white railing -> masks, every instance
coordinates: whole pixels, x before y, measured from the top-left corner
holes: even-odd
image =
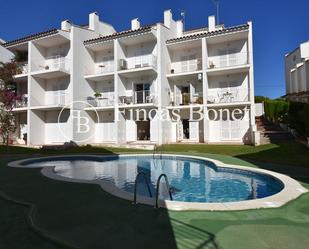
[[[180,93],[178,94],[172,93],[170,97],[170,105],[175,106],[183,105],[198,104],[203,104],[203,93],[201,92],[197,92],[193,93]]]
[[[119,64],[119,70],[134,69],[148,67],[152,67],[156,68],[157,66],[157,58],[155,55],[149,54],[148,55],[144,55],[132,57],[130,57],[126,59],[121,59]]]
[[[147,104],[156,103],[156,97],[154,93],[153,93],[149,90],[145,90],[141,91],[134,91],[132,94],[132,95],[119,96],[119,103],[120,105],[139,104]]]
[[[68,58],[58,55],[60,56],[54,56],[46,58],[46,59],[34,61],[32,64],[32,71],[44,71],[57,70],[61,70],[68,71],[69,69],[69,62]]]
[[[16,100],[14,104],[14,108],[22,108],[27,107],[28,101],[28,96],[29,95],[25,94],[23,95],[22,95],[20,100]]]
[[[232,89],[224,89],[220,90],[216,89],[215,90],[209,89],[207,100],[207,103],[212,104],[223,103],[227,103],[244,102],[249,101],[249,89],[236,89],[230,88]]]
[[[45,105],[53,105],[62,106],[66,105],[67,101],[66,102],[67,98],[67,94],[65,93],[61,93],[57,94],[49,96],[47,94],[45,101]]]
[[[94,73],[96,74],[100,74],[112,72],[114,71],[114,61],[109,61],[105,62],[96,64],[95,65]]]
[[[171,64],[168,68],[168,74],[181,73],[192,72],[202,70],[202,58],[195,58],[191,60],[172,62]]]
[[[244,65],[248,64],[248,53],[240,52],[238,53],[234,53],[221,55],[213,56],[209,57],[208,62],[208,67],[209,69],[222,68],[235,66]]]
[[[87,97],[87,102],[94,107],[103,107],[114,106],[115,102],[115,96],[114,92],[110,92],[106,93],[103,93],[101,97],[96,97],[98,98],[92,97]]]
[[[28,64],[27,62],[23,62],[18,64],[18,68],[16,74],[16,75],[23,74],[27,74],[28,72]]]

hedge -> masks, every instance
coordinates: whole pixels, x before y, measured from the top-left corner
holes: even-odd
[[[289,117],[288,119],[289,106],[289,102],[288,102],[281,100],[265,100],[264,103],[265,114],[266,116],[271,122],[276,123],[288,123]]]
[[[290,102],[290,106],[288,114],[290,127],[295,129],[302,135],[306,137],[309,137],[309,104],[298,102]]]

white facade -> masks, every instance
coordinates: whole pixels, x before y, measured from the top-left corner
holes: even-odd
[[[285,56],[285,67],[286,89],[286,96],[289,100],[296,101],[305,102],[309,103],[309,41],[304,43],[303,43],[296,49],[290,53]]]
[[[0,62],[4,62],[5,63],[10,61],[13,57],[13,53],[8,50],[2,46],[2,42],[3,44],[4,42],[1,38],[0,41]]]
[[[19,118],[21,127],[16,137],[21,142],[25,138],[27,145],[36,145],[60,143],[72,140],[82,143],[110,143],[119,144],[145,142],[160,144],[177,142],[230,143],[255,143],[256,132],[255,121],[252,34],[252,26],[250,22],[244,25],[228,28],[221,25],[215,25],[215,19],[212,15],[209,19],[209,27],[185,32],[181,21],[174,21],[170,9],[164,12],[164,23],[141,27],[138,18],[131,21],[131,30],[116,33],[110,25],[100,22],[96,13],[89,14],[89,26],[85,27],[74,26],[68,21],[62,22],[61,28],[7,43],[4,46],[13,51],[17,50],[28,51],[28,60],[22,73],[15,76],[18,83],[18,91],[25,96],[23,103],[16,106],[15,111]],[[88,134],[80,133],[71,103],[73,101],[87,102],[85,106],[78,111],[87,119]],[[212,113],[225,109],[232,112],[236,109],[247,110],[236,121],[223,112],[223,120]],[[201,120],[193,119],[190,114],[193,110],[208,113],[209,117]],[[180,119],[173,121],[174,112],[178,112]],[[142,109],[139,119],[136,111]]]

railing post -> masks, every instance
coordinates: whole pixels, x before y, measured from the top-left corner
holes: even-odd
[[[135,181],[134,192],[134,204],[137,204],[137,191],[138,179],[140,175],[143,175],[145,179],[145,180],[148,190],[150,197],[152,197],[152,195],[149,183],[146,177],[146,173],[144,172],[139,172],[136,177]]]
[[[167,188],[169,193],[170,199],[171,200],[173,200],[171,191],[167,176],[166,174],[161,174],[158,179],[157,181],[156,190],[156,200],[155,207],[157,208],[159,207],[158,203],[159,195],[159,189],[161,178],[164,177],[165,179]]]

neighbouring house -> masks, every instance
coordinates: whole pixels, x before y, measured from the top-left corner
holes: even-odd
[[[23,51],[28,53],[28,60],[24,62],[23,70],[15,76],[19,93],[24,97],[14,110],[23,129],[19,131],[18,137],[27,136],[26,143],[32,145],[55,144],[73,140],[81,144],[89,143],[96,144],[111,144],[144,143],[157,144],[183,142],[198,143],[257,143],[258,132],[256,131],[255,116],[252,37],[252,22],[232,27],[216,24],[214,15],[209,17],[208,27],[184,31],[182,20],[174,21],[171,10],[166,10],[164,14],[164,22],[142,26],[138,18],[131,20],[131,29],[118,32],[110,25],[100,21],[97,13],[90,13],[88,26],[75,25],[66,20],[62,22],[60,29],[54,29],[5,43],[4,47],[12,51]],[[74,116],[72,101],[85,102],[89,105],[79,109],[79,114],[87,118],[87,135],[79,131],[80,120]],[[219,119],[214,113],[224,108],[230,112],[237,111],[238,120],[232,119],[225,111]],[[209,114],[209,118],[199,120],[189,117],[192,110]],[[143,109],[146,118],[137,117],[137,109]],[[169,118],[162,120],[159,113],[164,113]],[[171,118],[176,112],[181,117],[175,120]],[[247,111],[239,113],[239,109]]]
[[[285,98],[291,101],[302,102],[309,103],[309,41],[303,43],[297,48],[293,51],[285,56],[285,67],[286,89],[286,93]]]
[[[14,54],[10,51],[2,46],[5,42],[5,41],[0,38],[0,62],[4,62],[4,63],[8,62],[13,58]]]

